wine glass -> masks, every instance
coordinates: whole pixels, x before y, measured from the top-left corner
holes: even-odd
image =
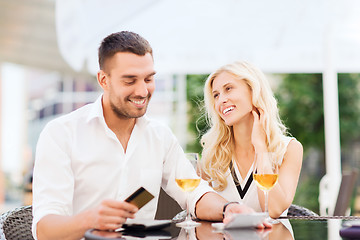
[[[184,228],[192,228],[200,225],[200,223],[192,220],[189,208],[189,193],[193,191],[200,184],[201,178],[201,171],[195,171],[200,168],[197,167],[199,163],[198,158],[199,160],[199,155],[196,153],[186,153],[185,155],[188,161],[178,161],[177,163],[175,176],[175,180],[178,186],[186,193],[187,205],[187,212],[186,219],[182,222],[176,224],[176,226]],[[193,171],[189,171],[189,167],[194,169]],[[188,164],[188,167],[183,165]]]
[[[264,192],[265,200],[265,206],[264,211],[267,216],[267,219],[270,223],[274,220],[270,218],[268,210],[268,195],[269,191],[273,188],[278,181],[278,164],[275,160],[275,154],[271,152],[262,152],[260,153],[255,153],[255,160],[254,165],[253,178],[258,187]]]

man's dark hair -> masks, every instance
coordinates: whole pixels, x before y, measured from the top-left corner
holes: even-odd
[[[114,56],[118,52],[126,52],[133,53],[137,55],[143,56],[147,53],[150,53],[152,56],[152,49],[148,41],[142,37],[138,34],[132,32],[126,31],[120,31],[122,32],[113,33],[108,36],[104,38],[99,48],[98,57],[100,69],[104,70],[104,65],[106,60]]]

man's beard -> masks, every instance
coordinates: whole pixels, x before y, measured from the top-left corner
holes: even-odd
[[[137,113],[132,113],[129,111],[124,110],[124,107],[122,110],[121,108],[116,106],[112,101],[110,101],[110,105],[112,110],[120,119],[124,119],[137,118],[141,117],[146,113],[149,101],[150,101],[151,95],[150,93],[146,98],[147,103],[146,106]]]

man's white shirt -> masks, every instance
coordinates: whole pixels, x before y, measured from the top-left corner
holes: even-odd
[[[37,147],[33,178],[33,234],[36,239],[36,225],[41,218],[49,214],[55,214],[69,216],[77,214],[83,211],[98,206],[105,199],[123,200],[136,190],[142,186],[156,197],[137,212],[135,218],[154,218],[156,211],[160,188],[161,187],[180,204],[181,208],[186,208],[186,194],[180,190],[175,181],[175,170],[177,161],[183,161],[182,167],[194,172],[191,165],[187,160],[179,143],[169,128],[155,121],[149,119],[145,116],[137,119],[126,149],[126,153],[116,136],[107,126],[104,119],[100,96],[94,103],[85,106],[71,113],[58,118],[48,123],[40,135]],[[201,196],[207,192],[214,191],[203,180],[199,187],[190,194],[190,208],[193,213],[195,205]]]

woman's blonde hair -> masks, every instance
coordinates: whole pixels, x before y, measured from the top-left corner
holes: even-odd
[[[277,102],[270,87],[269,83],[264,74],[259,69],[247,62],[243,61],[239,61],[223,66],[211,74],[206,80],[204,88],[204,98],[210,129],[205,133],[201,139],[201,144],[203,145],[202,160],[203,170],[209,182],[215,182],[214,190],[221,191],[227,187],[226,174],[233,156],[234,141],[233,128],[226,125],[217,112],[215,108],[214,98],[212,92],[212,85],[215,78],[221,73],[226,72],[232,75],[239,81],[244,81],[250,88],[252,95],[252,103],[254,107],[264,110],[265,124],[264,129],[266,133],[266,143],[269,152],[274,152],[277,158],[283,156],[286,151],[286,147],[282,140],[283,136],[286,135],[286,128],[282,123],[280,119],[277,106]]]

